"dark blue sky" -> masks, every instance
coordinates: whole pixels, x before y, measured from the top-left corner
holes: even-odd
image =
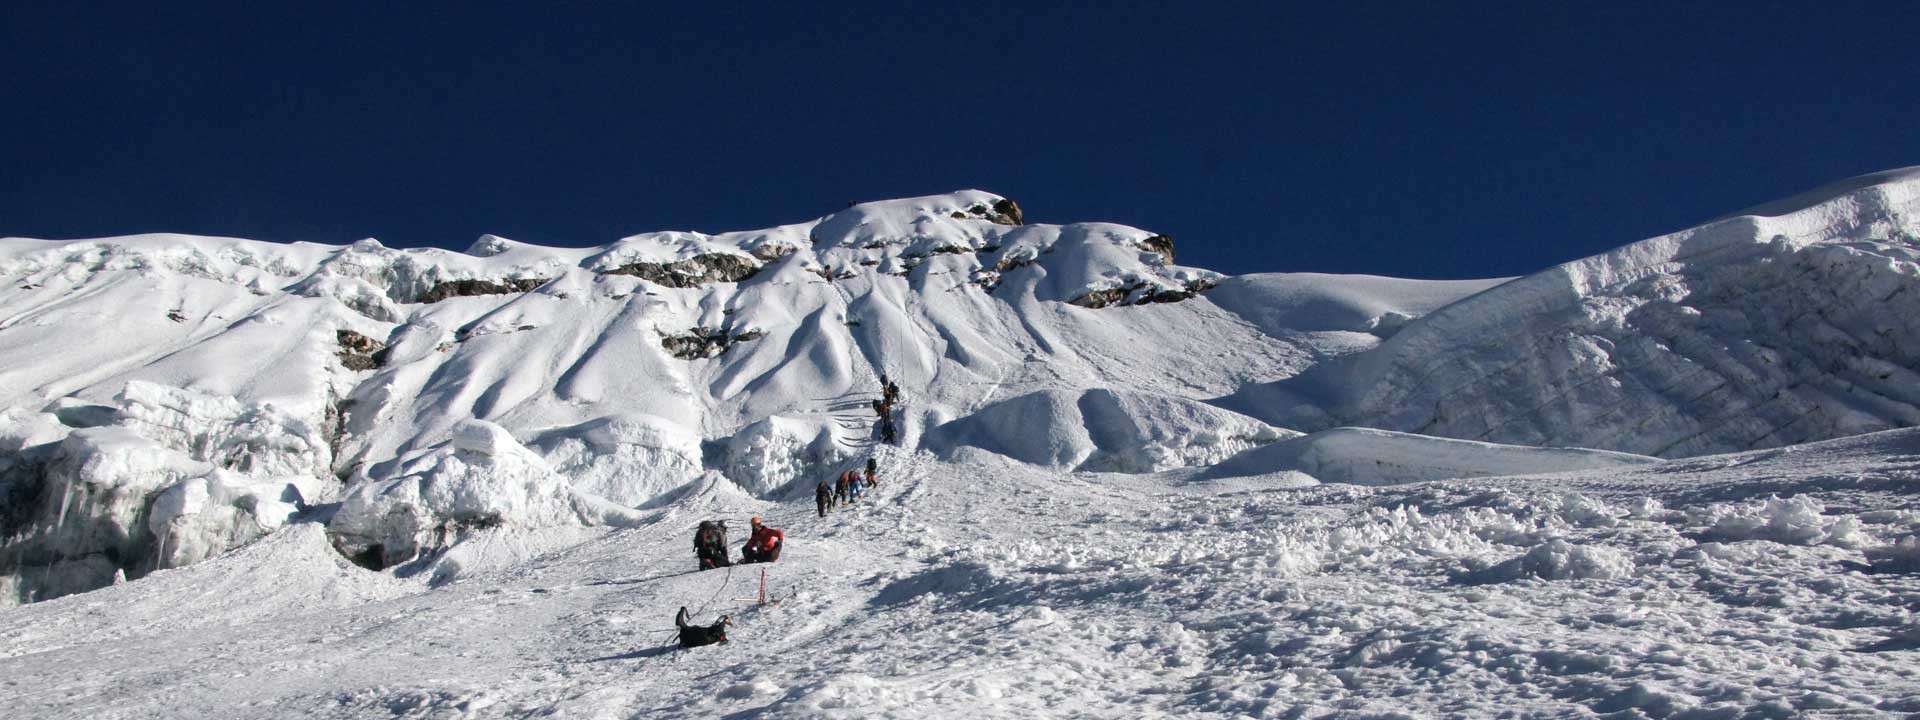
[[[373,235],[390,245],[463,248],[484,231],[546,245],[592,245],[651,229],[722,231],[806,220],[859,201],[979,187],[1018,199],[1034,221],[1109,220],[1174,235],[1182,262],[1227,272],[1320,271],[1445,278],[1522,274],[1855,174],[1920,163],[1920,4],[1883,2],[1753,3],[1245,3],[938,4],[677,3],[672,6],[314,3],[301,7],[8,1],[0,16],[0,235],[83,237],[158,230],[339,243]]]

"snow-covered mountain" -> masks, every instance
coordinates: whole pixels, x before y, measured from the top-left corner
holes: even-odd
[[[1501,443],[1590,447],[1673,457],[1781,446],[1920,424],[1920,291],[1920,169],[1874,174],[1530,275],[1424,315],[1378,347],[1285,381],[1244,390],[1223,405],[1287,426],[1308,430],[1346,424]]]
[[[886,613],[886,628],[957,635],[958,626],[923,615],[940,608],[1007,622],[1096,655],[1098,647],[1161,663],[1163,672],[1089,679],[1183,688],[1213,699],[1197,705],[1260,715],[1258,698],[1280,693],[1193,689],[1234,675],[1191,669],[1260,664],[1225,633],[1234,621],[1212,611],[1217,628],[1138,617],[1092,630],[1051,629],[1064,603],[1097,616],[1110,595],[1142,594],[1124,615],[1192,609],[1159,583],[1224,583],[1290,608],[1299,582],[1315,572],[1358,573],[1329,587],[1361,593],[1366,572],[1403,573],[1469,586],[1572,578],[1633,584],[1648,564],[1709,563],[1727,550],[1675,550],[1710,537],[1786,541],[1797,548],[1778,568],[1803,570],[1821,552],[1876,553],[1858,562],[1903,568],[1920,522],[1899,486],[1911,474],[1869,457],[1828,455],[1894,479],[1872,491],[1889,514],[1865,515],[1858,497],[1843,500],[1854,524],[1840,527],[1816,506],[1714,504],[1754,499],[1734,488],[1712,501],[1677,489],[1748,460],[1660,461],[1797,444],[1916,424],[1920,411],[1920,169],[1875,175],[1516,279],[1419,281],[1317,273],[1229,276],[1176,264],[1172,239],[1119,224],[1030,224],[1013,201],[980,191],[860,204],[810,222],[722,235],[645,233],[596,248],[546,248],[487,235],[465,252],[389,249],[370,239],[344,247],[162,234],[80,241],[0,240],[0,603],[32,602],[139,580],[110,595],[132,615],[188,612],[194,597],[223,594],[211,616],[242,624],[368,602],[443,609],[447,600],[417,594],[531,578],[555,568],[571,593],[618,574],[667,582],[648,598],[683,597],[662,570],[594,571],[611,553],[679,566],[685,531],[697,518],[768,513],[822,553],[785,580],[799,602],[839,620],[767,615],[768,628],[852,621],[839,604],[857,602]],[[1435,668],[1467,655],[1435,652],[1406,633],[1363,622],[1365,646],[1317,658],[1286,693],[1357,680],[1338,674],[1403,662]],[[896,483],[841,525],[799,507],[817,482],[874,457]],[[120,642],[126,630],[85,624],[63,614],[83,598],[13,611],[73,630],[80,645],[0,621],[0,664],[54,648]],[[892,696],[886,686],[806,678],[713,687],[757,708],[784,691],[793,708]],[[1406,483],[1573,471],[1514,498],[1395,488]],[[473,700],[379,692],[338,700],[343,713],[420,706],[428,716]],[[874,402],[883,376],[902,387],[899,446],[878,444]],[[1140,575],[1094,594],[1024,575],[1038,573]],[[1636,709],[1701,705],[1711,689],[1666,692],[1643,682]],[[1322,647],[1264,625],[1264,654]],[[292,688],[279,709],[325,715],[311,685]],[[966,700],[1037,690],[974,679]],[[1589,649],[1533,658],[1562,669],[1592,665]],[[831,638],[788,643],[790,652],[841,653]],[[509,711],[574,708],[558,699],[519,699]],[[1678,510],[1638,504],[1630,495],[1656,489]],[[1178,542],[1120,540],[1107,525]],[[1021,668],[1083,659],[1021,655]],[[1639,539],[1625,549],[1606,545],[1629,525]],[[1447,602],[1477,603],[1479,590],[1452,591]],[[1103,550],[1052,533],[1102,537]],[[1863,448],[1906,447],[1905,434]]]
[[[1584,447],[1672,457],[1780,445],[1913,424],[1920,363],[1913,218],[1920,173],[1901,170],[1512,280],[1440,282],[1316,275],[1225,276],[1176,264],[1170,238],[1112,224],[1028,225],[1014,202],[981,191],[861,204],[810,222],[736,234],[651,233],[588,249],[543,248],[487,235],[465,253],[158,235],[78,241],[0,240],[0,467],[7,495],[3,570],[16,598],[50,597],[193,562],[276,529],[297,507],[346,500],[332,525],[342,550],[382,566],[412,558],[473,526],[502,521],[607,523],[714,481],[754,497],[788,497],[863,457],[875,434],[868,404],[882,374],[903,386],[902,443],[948,454],[970,446],[1056,469],[1149,472],[1214,463],[1289,435],[1349,425],[1510,444]],[[473,457],[502,458],[457,443],[458,428],[479,419],[476,445],[526,459],[507,486],[542,478],[525,502],[502,502]]]

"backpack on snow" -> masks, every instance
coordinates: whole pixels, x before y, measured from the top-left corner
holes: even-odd
[[[701,521],[697,530],[694,542],[701,569],[727,566],[731,564],[728,557],[728,548],[727,529],[723,521],[709,521]]]

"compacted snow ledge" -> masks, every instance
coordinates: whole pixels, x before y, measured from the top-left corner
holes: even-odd
[[[1537,476],[1379,486],[1291,484],[1279,475],[1195,481],[1191,469],[1159,475],[1057,473],[965,447],[945,455],[885,453],[883,484],[862,503],[818,519],[811,504],[757,501],[720,479],[624,529],[496,525],[454,549],[469,570],[448,581],[352,568],[313,523],[298,523],[242,550],[130,584],[0,612],[0,700],[13,716],[43,718],[665,717],[882,718],[1075,717],[1908,717],[1920,711],[1920,579],[1912,564],[1920,528],[1920,431],[1899,431],[1782,450]],[[788,532],[789,546],[779,564],[695,572],[686,539],[697,520],[755,515]],[[732,615],[731,644],[685,651],[669,647],[672,613],[686,605],[701,623]],[[452,454],[499,464],[524,451],[490,428],[461,429]],[[763,569],[772,605],[756,606]]]

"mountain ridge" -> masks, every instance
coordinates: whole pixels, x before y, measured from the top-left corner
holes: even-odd
[[[1680,456],[1801,442],[1920,423],[1920,398],[1902,390],[1920,365],[1920,326],[1888,326],[1882,306],[1914,284],[1920,170],[1854,180],[1775,219],[1740,215],[1513,279],[1444,282],[1292,273],[1234,277],[1177,265],[1169,237],[1113,223],[1026,224],[1017,203],[980,190],[865,203],[806,222],[731,233],[646,232],[592,248],[548,248],[485,235],[466,252],[391,249],[369,239],[338,247],[159,234],[79,241],[0,240],[0,488],[9,499],[0,568],[17,598],[46,597],[193,561],[280,527],[292,509],[340,503],[333,536],[343,552],[385,566],[428,555],[491,524],[634,523],[633,510],[702,491],[787,499],[870,455],[897,452],[877,444],[871,401],[883,374],[902,386],[901,443],[955,457],[982,450],[1061,470],[1169,471],[1212,466],[1244,453],[1234,472],[1291,471],[1317,463],[1257,446],[1345,424],[1490,443]],[[1518,452],[1418,468],[1420,449],[1480,447],[1378,441],[1396,469],[1383,479],[1358,468],[1338,472],[1378,480],[1549,466],[1598,456]],[[1298,446],[1341,455],[1324,467],[1361,468],[1368,444],[1337,433]],[[474,498],[532,492],[505,506]]]

